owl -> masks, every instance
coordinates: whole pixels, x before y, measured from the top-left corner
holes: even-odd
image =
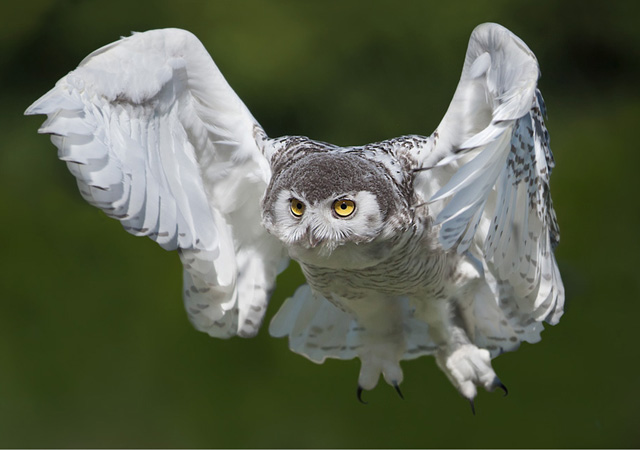
[[[252,337],[259,331],[276,278],[292,258],[299,263],[307,282],[285,301],[269,325],[270,335],[288,338],[290,349],[319,364],[329,358],[361,360],[356,392],[359,399],[382,378],[402,395],[399,386],[403,380],[402,361],[430,354],[457,390],[472,403],[479,389],[508,391],[491,366],[492,357],[517,349],[521,342],[538,342],[544,323],[556,324],[563,313],[564,289],[553,253],[560,235],[549,191],[549,179],[554,163],[544,122],[545,107],[537,85],[540,66],[528,46],[503,26],[482,23],[472,32],[458,86],[443,119],[431,136],[410,135],[360,146],[342,147],[304,137],[270,138],[230,87],[199,40],[186,30],[167,29],[136,33],[93,52],[25,112],[49,116],[38,132],[48,134],[77,181],[81,195],[136,236],[147,236],[167,250],[177,250],[183,266],[183,299],[188,316],[195,328],[217,338]]]

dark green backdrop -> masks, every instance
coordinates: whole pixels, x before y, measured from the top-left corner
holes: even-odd
[[[640,384],[638,339],[639,291],[639,103],[640,19],[635,2],[543,1],[360,2],[128,0],[80,1],[7,1],[0,8],[0,192],[2,267],[0,279],[0,447],[640,447]],[[289,351],[285,340],[270,338],[264,328],[256,339],[217,341],[192,329],[182,309],[180,260],[146,239],[135,238],[80,198],[74,181],[47,138],[35,134],[42,117],[23,117],[21,112],[91,51],[132,31],[171,26],[186,28],[199,35],[226,77],[270,135],[299,134],[344,145],[359,144],[409,133],[430,134],[444,113],[456,86],[470,31],[485,20],[502,23],[524,39],[537,55],[544,73],[540,84],[549,110],[548,126],[557,163],[551,185],[562,234],[557,256],[567,289],[567,309],[559,326],[545,330],[542,342],[499,357],[493,365],[511,391],[508,397],[481,392],[476,401],[476,417],[429,357],[405,363],[404,402],[386,384],[367,394],[368,406],[356,402],[357,361],[330,361],[320,367]],[[281,276],[266,320],[302,279],[295,266]]]

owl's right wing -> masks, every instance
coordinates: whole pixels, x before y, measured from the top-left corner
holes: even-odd
[[[49,117],[38,132],[50,134],[59,154],[77,180],[80,192],[86,200],[120,222],[127,231],[137,236],[148,236],[168,251],[178,249],[184,268],[184,300],[188,315],[196,328],[217,337],[253,336],[260,326],[277,273],[287,261],[282,245],[262,228],[260,202],[270,178],[269,160],[272,148],[262,129],[228,84],[199,40],[189,32],[175,28],[134,34],[95,51],[82,61],[78,68],[60,80],[55,87],[27,109],[26,114],[45,114]]]

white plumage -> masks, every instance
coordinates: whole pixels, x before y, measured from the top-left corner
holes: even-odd
[[[277,275],[292,257],[300,263],[308,282],[286,301],[269,326],[272,336],[288,336],[291,349],[319,363],[328,358],[360,358],[359,391],[375,387],[381,374],[396,389],[403,378],[400,361],[431,353],[455,387],[472,401],[478,385],[490,390],[503,386],[491,367],[491,357],[539,339],[543,320],[555,325],[563,312],[564,291],[552,250],[560,239],[549,191],[549,176],[554,164],[543,119],[544,105],[536,84],[540,72],[534,55],[522,41],[500,25],[484,23],[473,31],[457,91],[442,121],[431,137],[409,136],[358,147],[343,148],[299,137],[269,138],[225,80],[200,42],[187,31],[168,29],[138,33],[97,50],[26,111],[49,116],[39,132],[50,134],[86,200],[120,221],[131,234],[150,237],[167,250],[178,250],[184,269],[184,299],[186,310],[196,328],[217,337],[253,336],[259,328]]]

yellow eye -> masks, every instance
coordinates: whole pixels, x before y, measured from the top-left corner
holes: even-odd
[[[305,204],[299,200],[294,198],[290,200],[290,209],[292,214],[297,217],[301,217],[304,213],[305,209]]]
[[[354,211],[356,206],[354,201],[350,200],[342,199],[344,200],[336,200],[333,205],[333,208],[336,214],[340,217],[347,217],[351,215]]]

